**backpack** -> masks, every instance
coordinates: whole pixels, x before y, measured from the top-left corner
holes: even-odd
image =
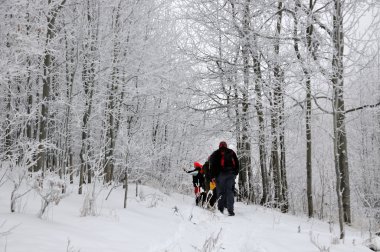
[[[221,170],[226,171],[228,171],[236,169],[235,165],[236,167],[235,161],[233,157],[233,151],[228,149],[226,150],[221,152],[221,158],[220,162]]]

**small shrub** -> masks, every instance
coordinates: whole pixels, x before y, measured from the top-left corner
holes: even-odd
[[[220,249],[221,245],[218,245],[219,240],[222,229],[220,229],[218,233],[215,237],[214,237],[213,233],[209,238],[208,237],[205,241],[201,250],[199,250],[203,252],[207,252],[218,251]]]

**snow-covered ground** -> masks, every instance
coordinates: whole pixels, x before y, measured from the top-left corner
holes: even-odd
[[[363,245],[365,235],[358,230],[347,228],[346,240],[337,244],[336,239],[339,228],[335,223],[331,234],[328,224],[315,220],[279,213],[278,211],[257,206],[249,206],[239,203],[235,204],[236,216],[232,217],[196,207],[192,197],[176,194],[165,194],[149,187],[140,186],[140,197],[134,197],[135,191],[131,184],[127,209],[123,209],[123,189],[120,187],[112,191],[108,199],[105,199],[109,191],[104,189],[97,198],[97,216],[80,217],[80,209],[83,204],[83,197],[73,192],[61,201],[58,206],[51,206],[43,219],[37,217],[40,205],[40,199],[38,195],[31,192],[18,203],[19,212],[10,214],[10,187],[6,185],[0,189],[0,233],[12,229],[8,235],[0,237],[0,251],[13,252],[26,252],[79,251],[83,252],[142,251],[214,251],[275,252],[315,252],[322,251],[339,252],[366,252],[371,251]],[[321,250],[324,246],[327,250]]]

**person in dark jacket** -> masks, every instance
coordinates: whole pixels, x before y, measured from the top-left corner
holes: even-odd
[[[227,147],[227,143],[223,141],[219,143],[219,150],[214,151],[210,158],[210,165],[211,163],[210,171],[211,179],[216,181],[216,185],[218,202],[218,210],[223,213],[225,207],[227,208],[229,216],[234,216],[234,191],[235,179],[239,172],[239,162],[236,153],[232,150]]]
[[[207,203],[205,207],[210,208],[212,208],[213,207],[215,203],[217,198],[217,194],[215,186],[215,181],[214,183],[211,179],[210,166],[210,156],[205,163],[204,163],[202,168],[204,172],[205,185],[206,199],[206,203]]]
[[[202,168],[202,165],[198,162],[194,162],[194,168],[193,170],[185,171],[193,176],[193,181],[194,191],[196,198],[196,205],[197,205],[205,200],[205,185],[204,172]],[[203,193],[201,190],[202,187]]]

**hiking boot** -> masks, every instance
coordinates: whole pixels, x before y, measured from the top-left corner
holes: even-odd
[[[234,211],[228,211],[228,215],[231,216],[235,216],[235,215]]]
[[[219,212],[223,214],[224,213],[224,209],[222,208],[218,208],[219,211],[221,211]]]

